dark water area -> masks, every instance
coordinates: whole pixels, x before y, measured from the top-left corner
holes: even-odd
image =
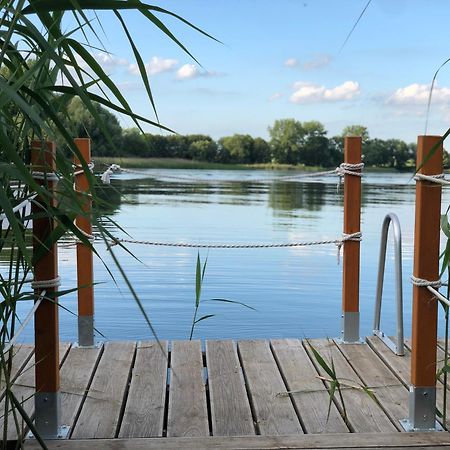
[[[202,339],[292,337],[337,337],[340,333],[342,266],[338,264],[336,245],[257,249],[204,249],[126,244],[131,254],[117,246],[113,248],[155,329],[160,339],[188,339],[195,305],[195,276],[197,251],[203,261],[208,257],[199,316],[215,315],[197,324],[193,337]],[[97,206],[134,239],[158,242],[236,244],[268,244],[339,239],[342,233],[343,215],[343,188],[337,189],[337,179],[333,177],[296,180],[272,179],[285,176],[286,172],[247,171],[143,170],[138,173],[122,173],[115,176],[111,186],[104,186],[99,194],[104,201]],[[363,180],[360,302],[362,335],[371,335],[382,220],[389,211],[398,214],[402,227],[405,336],[411,335],[411,285],[414,215],[414,185],[410,174],[388,173],[367,173]],[[149,339],[152,334],[104,244],[99,240],[95,245],[100,257],[95,259],[95,285],[96,327],[109,339]],[[389,241],[385,283],[382,328],[387,333],[395,333],[393,246]],[[59,251],[61,290],[76,287],[76,249],[62,247]],[[76,340],[76,317],[61,310],[61,340]],[[63,305],[76,313],[76,293],[62,298]],[[256,310],[238,305],[207,300],[220,297],[244,303]],[[114,236],[128,237],[112,223],[105,222]],[[24,334],[24,340],[32,340],[32,326]],[[450,195],[444,194],[443,209],[450,203]],[[191,177],[192,181],[170,177]]]

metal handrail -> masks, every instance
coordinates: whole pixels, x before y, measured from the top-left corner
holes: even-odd
[[[373,332],[377,336],[395,353],[400,356],[404,355],[403,313],[403,299],[402,276],[401,236],[401,229],[398,217],[392,213],[388,213],[384,219],[382,228],[378,274]],[[394,342],[380,330],[381,310],[386,254],[387,242],[389,227],[392,222],[393,227],[394,239],[394,246],[396,293],[397,319],[397,343]]]

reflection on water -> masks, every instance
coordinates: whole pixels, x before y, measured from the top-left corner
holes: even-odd
[[[127,173],[116,175],[111,186],[99,186],[97,209],[103,214],[109,215],[135,239],[162,242],[261,244],[336,239],[342,234],[342,187],[337,189],[337,178],[271,181],[272,177],[283,176],[286,172],[240,171],[195,171],[143,170],[139,175]],[[223,298],[240,301],[254,307],[256,311],[225,303],[203,302],[200,308],[200,315],[215,314],[212,318],[198,323],[195,338],[237,338],[338,336],[340,332],[341,287],[342,267],[337,264],[337,248],[333,245],[274,249],[222,250],[200,250],[202,259],[208,258],[202,299]],[[129,244],[131,255],[118,247],[113,248],[151,319],[160,338],[187,338],[194,307],[196,249],[159,247]],[[368,174],[363,179],[361,278],[361,318],[362,334],[371,332],[381,224],[386,213],[395,212],[402,223],[405,297],[405,335],[410,335],[411,286],[408,282],[412,269],[412,242],[414,207],[414,187],[409,174]],[[109,339],[144,339],[152,336],[104,244],[97,242],[96,247],[99,254],[95,267],[96,325]],[[382,328],[387,332],[394,333],[395,327],[392,249],[389,249]],[[61,290],[76,286],[75,249],[60,248]],[[61,311],[61,334],[64,339],[76,340],[76,318]],[[71,294],[64,297],[64,306],[76,312],[76,296]],[[168,178],[174,175],[194,178],[193,182]],[[125,237],[122,231],[110,228],[114,235]],[[114,280],[105,268],[104,263],[111,270]],[[25,338],[31,339],[31,328]],[[450,202],[448,194],[443,205]]]

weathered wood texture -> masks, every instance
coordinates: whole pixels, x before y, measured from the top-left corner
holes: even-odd
[[[344,407],[337,394],[332,401],[328,418],[330,377],[315,358],[308,342],[295,339],[277,339],[270,341],[208,341],[203,355],[200,341],[161,342],[162,348],[155,342],[131,343],[109,342],[102,348],[71,348],[61,365],[61,382],[63,421],[73,429],[69,440],[50,443],[49,449],[133,448],[200,449],[339,448],[434,448],[441,444],[450,445],[448,433],[407,434],[399,427],[398,420],[407,417],[407,397],[411,354],[407,347],[405,357],[397,357],[377,338],[369,337],[368,345],[340,344],[331,340],[316,339],[309,342],[330,365],[332,360],[341,386],[348,423],[343,418]],[[13,388],[20,398],[33,395],[34,378],[32,348],[18,354],[16,365],[25,367]],[[442,405],[443,385],[438,386],[438,406]],[[33,413],[32,397],[25,405],[28,412]],[[365,391],[368,387],[373,392],[376,402]],[[27,441],[26,448],[35,448],[33,443]],[[61,357],[68,350],[66,346],[61,349]]]
[[[200,341],[174,341],[171,353],[171,375],[169,397],[167,436],[187,436],[191,437],[196,436],[209,436],[209,430],[206,398],[205,383],[203,376],[203,361]]]
[[[257,427],[261,435],[301,434],[303,431],[290,397],[281,395],[286,392],[286,388],[274,358],[267,341],[241,341],[238,345],[240,355],[246,380],[250,394],[250,398],[256,418]]]
[[[204,450],[208,449],[227,450],[251,450],[262,449],[266,450],[293,449],[338,449],[342,450],[351,449],[379,449],[386,448],[399,450],[411,448],[433,450],[450,448],[450,435],[446,433],[378,433],[356,434],[346,433],[348,434],[319,434],[279,436],[218,437],[214,436],[204,438],[168,438],[162,439],[102,440],[98,439],[94,441],[89,440],[67,441],[53,441],[48,444],[50,450],[93,450],[104,450],[113,448],[115,450],[150,450],[154,449],[169,450]],[[27,442],[25,450],[37,450],[41,448],[34,442]]]
[[[271,340],[273,351],[286,385],[287,390],[291,392],[292,400],[301,419],[307,433],[331,433],[335,432],[344,433],[349,431],[335,405],[332,401],[329,409],[330,401],[330,396],[323,381],[318,378],[318,374],[308,356],[300,340],[296,339]]]
[[[238,436],[255,434],[255,430],[254,426],[249,402],[246,391],[244,380],[237,353],[236,345],[231,341],[208,341],[206,344],[206,356],[208,371],[208,379],[211,408],[212,429],[213,435],[220,436]]]
[[[142,342],[138,344],[135,364],[132,373],[132,377],[124,415],[119,433],[119,437],[123,438],[142,437],[161,437],[163,432],[163,426],[166,394],[168,363],[168,343],[163,341],[159,345],[155,342]]]
[[[135,350],[135,343],[111,342],[105,344],[105,348],[84,403],[81,413],[75,425],[72,436],[74,438],[115,438],[116,434],[122,405],[124,398]]]
[[[338,379],[343,381],[341,391],[342,389],[343,402],[341,402],[336,393],[335,399],[342,412],[345,408],[350,426],[356,432],[391,432],[396,430],[396,428],[380,406],[365,392],[359,387],[364,386],[364,384],[344,357],[337,346],[333,341],[319,340],[310,340],[312,346],[326,359],[329,366],[333,363],[335,368],[335,372]],[[322,376],[329,378],[328,374],[316,363],[318,369]],[[308,352],[312,355],[311,350],[307,347]]]

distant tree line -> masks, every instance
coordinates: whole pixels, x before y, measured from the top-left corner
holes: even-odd
[[[345,127],[341,135],[328,137],[324,125],[317,121],[300,122],[294,119],[285,119],[277,120],[268,129],[270,137],[269,141],[246,134],[237,134],[220,138],[216,141],[209,136],[201,134],[185,135],[164,135],[142,133],[136,128],[122,129],[116,116],[99,105],[98,112],[104,116],[113,145],[105,137],[90,114],[84,107],[76,97],[69,106],[67,112],[73,124],[72,133],[80,137],[89,136],[92,140],[93,156],[135,156],[140,157],[179,158],[202,161],[224,163],[256,164],[261,163],[298,164],[309,166],[334,167],[343,161],[344,136],[353,135],[362,136],[364,161],[367,166],[385,167],[401,169],[414,165],[416,145],[406,143],[399,139],[371,139],[366,127],[359,125]]]

